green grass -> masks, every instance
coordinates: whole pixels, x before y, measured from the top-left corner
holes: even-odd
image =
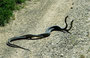
[[[10,19],[10,17],[14,16],[13,15],[13,10],[16,10],[17,8],[17,4],[20,4],[25,2],[25,0],[0,0],[0,26],[5,26],[6,23],[9,23]]]
[[[25,0],[15,0],[16,3],[20,4],[25,2]]]

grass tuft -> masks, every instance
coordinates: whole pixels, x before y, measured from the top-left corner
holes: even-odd
[[[16,8],[18,3],[19,4],[26,2],[25,1],[27,0],[0,0],[0,26],[5,26],[6,23],[9,23],[10,17],[13,16],[13,10],[18,9]]]

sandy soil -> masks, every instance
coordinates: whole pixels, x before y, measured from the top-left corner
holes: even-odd
[[[18,11],[14,11],[15,16],[15,20],[12,21],[4,27],[0,27],[0,58],[90,58],[90,0],[33,0],[29,1],[26,1],[26,4],[24,8]],[[51,33],[51,35],[49,37],[38,40],[25,40],[17,41],[13,42],[13,43],[28,49],[31,51],[29,51],[17,48],[13,48],[6,45],[6,41],[7,42],[9,38],[16,36],[18,36],[28,34],[39,34],[45,32],[46,29],[51,26],[56,25],[63,27],[65,26],[64,19],[68,14],[69,18],[67,19],[68,21],[68,25],[73,18],[74,22],[73,27],[70,31],[72,34],[65,33],[56,31]]]

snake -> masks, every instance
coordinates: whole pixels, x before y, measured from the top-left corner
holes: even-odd
[[[51,32],[54,31],[60,31],[65,33],[66,32],[72,34],[68,31],[71,30],[73,23],[74,20],[71,21],[70,26],[71,27],[67,28],[68,27],[67,20],[68,16],[65,17],[65,22],[66,26],[63,28],[60,27],[56,25],[54,26],[52,26],[46,29],[45,33],[35,35],[31,34],[22,35],[22,36],[13,37],[9,39],[8,40],[6,43],[8,46],[16,48],[20,48],[23,49],[28,50],[28,49],[21,47],[12,43],[13,41],[26,39],[26,40],[30,39],[34,40],[31,38],[38,37],[35,39],[40,38],[44,38],[50,36]]]

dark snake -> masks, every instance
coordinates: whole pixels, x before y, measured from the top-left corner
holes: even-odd
[[[18,40],[23,40],[24,39],[29,40],[27,39],[36,40],[38,38],[38,39],[43,38],[50,36],[50,33],[53,31],[60,31],[70,33],[69,31],[72,27],[73,21],[75,20],[72,20],[70,24],[71,26],[67,29],[68,26],[67,21],[68,16],[65,17],[65,22],[66,26],[63,28],[62,28],[58,26],[52,26],[47,29],[46,29],[45,33],[40,34],[36,35],[30,34],[25,35],[16,37],[13,37],[9,39],[8,40],[6,44],[11,47],[24,49],[27,50],[28,50],[28,49],[21,47],[10,42],[12,42]],[[35,37],[36,37],[38,37],[35,39],[31,39]]]

